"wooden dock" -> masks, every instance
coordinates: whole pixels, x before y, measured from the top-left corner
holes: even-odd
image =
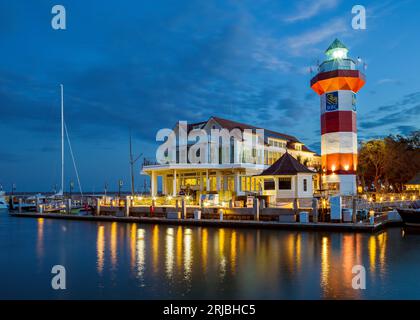
[[[47,213],[25,212],[24,213],[10,212],[10,215],[14,217],[41,218],[70,220],[87,221],[116,222],[154,224],[193,226],[224,228],[253,228],[266,229],[289,230],[301,230],[339,232],[355,232],[374,233],[392,226],[397,227],[402,225],[402,222],[389,221],[388,220],[377,222],[373,225],[364,223],[325,223],[321,222],[315,223],[305,223],[295,222],[291,223],[285,222],[261,221],[253,221],[247,220],[243,221],[229,220],[201,219],[172,219],[153,217],[127,217],[105,216],[84,216],[67,214]]]

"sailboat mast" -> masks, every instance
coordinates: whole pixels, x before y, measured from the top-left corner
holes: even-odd
[[[64,105],[63,90],[63,86],[64,85],[60,84],[61,88],[61,189],[64,196]]]
[[[132,150],[132,141],[131,130],[130,128],[129,144],[130,160],[130,164],[131,182],[131,195],[134,196],[134,170],[133,168],[134,164]]]

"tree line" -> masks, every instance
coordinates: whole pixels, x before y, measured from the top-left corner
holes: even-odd
[[[358,171],[357,173],[359,181],[364,190],[371,191],[382,191],[399,192],[403,191],[403,186],[420,171],[420,131],[418,130],[406,136],[400,135],[390,135],[381,139],[375,139],[367,141],[361,143],[359,151],[358,162]]]

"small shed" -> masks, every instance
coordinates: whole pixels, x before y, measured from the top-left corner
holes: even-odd
[[[293,202],[295,199],[300,200],[307,199],[309,206],[313,197],[313,176],[317,174],[302,164],[287,152],[268,168],[258,175],[262,184],[262,194],[270,197],[270,203],[287,202]]]

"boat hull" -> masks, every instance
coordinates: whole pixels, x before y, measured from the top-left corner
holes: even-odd
[[[397,209],[397,210],[401,217],[403,221],[407,226],[416,227],[420,227],[420,210],[418,209]]]

